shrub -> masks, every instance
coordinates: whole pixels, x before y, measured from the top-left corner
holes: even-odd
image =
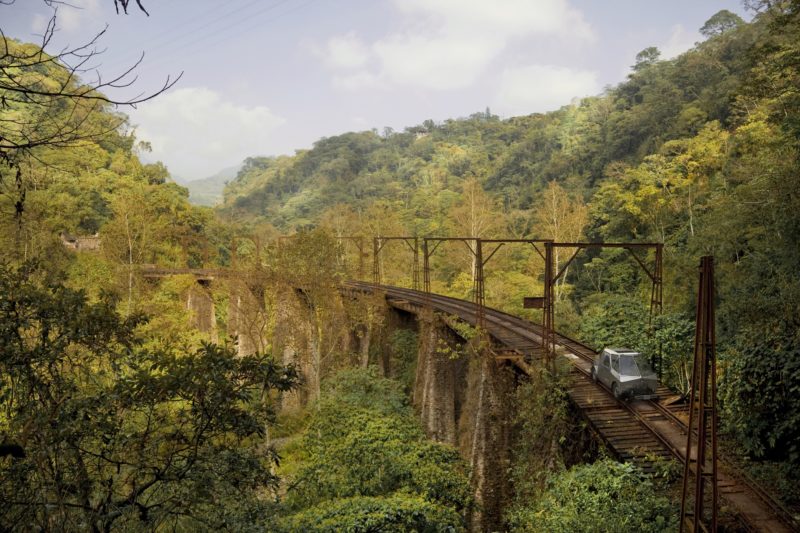
[[[603,460],[593,464],[576,466],[550,479],[546,488],[531,505],[517,507],[509,515],[510,530],[516,532],[545,532],[552,533],[630,531],[641,533],[673,531],[677,528],[677,509],[672,507],[667,499],[657,494],[651,478],[630,464],[624,464],[609,460]]]

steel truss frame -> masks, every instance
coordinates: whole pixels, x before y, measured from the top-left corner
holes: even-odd
[[[689,421],[682,488],[680,530],[690,532],[716,532],[719,506],[717,458],[717,408],[714,270],[713,257],[701,257],[696,315],[696,331],[694,349],[694,361],[691,386]],[[710,517],[706,512],[706,495],[710,487]]]
[[[369,254],[365,251],[364,240],[365,240],[363,236],[337,236],[336,239],[339,244],[343,249],[343,242],[352,242],[356,248],[358,255],[358,275],[359,279],[364,279],[365,258],[367,258]],[[346,270],[347,267],[345,253],[342,253],[342,263]]]
[[[545,286],[543,330],[543,347],[550,365],[554,369],[555,351],[555,332],[554,315],[555,301],[553,296],[555,285],[560,278],[565,275],[567,269],[582,250],[594,248],[627,249],[652,282],[650,308],[649,325],[652,325],[652,321],[655,314],[661,314],[663,307],[663,243],[615,243],[593,242],[545,242]],[[558,272],[554,271],[554,256],[553,251],[557,248],[575,248],[574,252]],[[652,272],[647,266],[644,261],[633,251],[638,249],[655,250],[655,257]],[[661,353],[657,357],[657,366],[659,375],[661,375]]]
[[[409,248],[413,255],[412,276],[412,289],[419,290],[419,238],[415,236],[378,236],[373,238],[373,282],[377,285],[382,284],[382,276],[380,260],[380,253],[385,245],[390,241],[401,241]]]

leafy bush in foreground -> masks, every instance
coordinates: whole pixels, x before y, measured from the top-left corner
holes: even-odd
[[[649,476],[644,474],[631,464],[624,464],[609,460],[602,460],[593,464],[577,466],[552,478],[539,498],[529,505],[517,507],[508,516],[510,530],[516,532],[543,532],[552,533],[630,531],[642,533],[673,531],[677,528],[677,509],[673,508],[665,497],[657,495],[654,485]]]

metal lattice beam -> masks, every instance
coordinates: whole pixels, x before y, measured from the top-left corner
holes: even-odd
[[[714,277],[713,257],[706,256],[701,259],[696,318],[696,330],[694,350],[694,361],[691,386],[689,420],[681,502],[681,531],[692,532],[716,532],[717,526],[719,501],[717,459],[717,412]]]
[[[380,254],[384,246],[390,241],[400,241],[404,243],[413,254],[412,275],[412,287],[415,291],[419,289],[419,238],[415,236],[379,236],[373,238],[373,282],[378,285],[382,284],[382,271],[380,259]]]

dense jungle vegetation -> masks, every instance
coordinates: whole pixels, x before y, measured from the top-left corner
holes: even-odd
[[[375,301],[349,307],[334,299],[337,282],[357,274],[358,254],[348,237],[383,235],[502,237],[665,243],[665,309],[648,330],[649,279],[623,251],[583,252],[570,266],[557,292],[557,328],[597,347],[614,344],[664,353],[666,382],[678,392],[686,392],[693,337],[696,268],[700,255],[715,255],[717,270],[720,405],[726,448],[774,485],[788,503],[800,502],[796,484],[800,453],[800,102],[800,2],[751,1],[752,23],[721,11],[701,29],[706,39],[675,59],[661,60],[655,47],[640,52],[625,82],[554,112],[500,120],[488,110],[438,124],[431,121],[402,130],[353,132],[326,138],[293,156],[248,158],[217,209],[190,205],[187,190],[173,182],[163,164],[143,164],[139,157],[147,150],[124,115],[102,100],[39,101],[18,97],[8,82],[18,80],[44,91],[82,91],[85,86],[34,45],[9,40],[0,62],[0,437],[0,529],[33,530],[381,530],[459,531],[475,510],[468,466],[454,448],[427,440],[408,401],[417,335],[401,329],[363,354],[338,350],[346,323],[381,324]],[[558,381],[520,389],[519,404],[530,407],[516,423],[515,461],[508,469],[517,496],[508,508],[507,528],[520,531],[614,530],[623,527],[655,532],[673,527],[676,512],[664,480],[605,459],[567,469],[566,446],[548,446],[570,435],[568,407]],[[192,329],[184,298],[196,281],[189,275],[153,282],[141,277],[141,264],[181,267],[255,266],[273,288],[292,283],[307,287],[315,345],[311,378],[271,354],[278,341],[270,291],[264,295],[265,344],[256,354],[239,357],[224,335]],[[487,304],[540,320],[521,300],[542,293],[542,264],[534,250],[507,246],[487,266]],[[470,299],[473,258],[462,246],[444,245],[432,259],[434,291]],[[384,282],[410,285],[411,257],[400,243],[382,250]],[[67,235],[96,235],[103,242],[99,250],[75,254],[62,243]],[[258,249],[277,250],[281,234],[297,234],[277,259],[261,261]],[[294,393],[308,400],[303,409],[278,414],[281,399]],[[225,296],[214,294],[219,332],[229,325]],[[607,516],[608,501],[629,503]]]
[[[581,254],[571,266],[557,292],[558,327],[598,346],[621,343],[649,351],[663,343],[669,384],[685,391],[693,335],[696,268],[701,255],[715,255],[718,273],[720,368],[726,427],[751,455],[800,461],[800,418],[790,392],[800,387],[798,340],[800,204],[798,74],[800,23],[797,3],[763,3],[751,24],[728,12],[719,12],[701,28],[707,39],[673,60],[660,60],[657,48],[639,52],[627,80],[602,94],[550,113],[500,120],[488,110],[438,124],[431,121],[402,131],[360,131],[323,139],[292,157],[249,157],[236,179],[227,185],[221,215],[265,230],[286,233],[322,225],[338,235],[394,235],[553,238],[560,241],[665,242],[665,306],[654,336],[645,336],[650,281],[624,251]],[[503,249],[487,266],[487,303],[522,314],[522,296],[541,294],[542,265],[532,250]],[[433,255],[434,290],[470,299],[472,287],[470,255],[460,244]],[[410,284],[411,256],[400,246],[386,246],[383,279],[400,284]],[[556,261],[563,264],[570,255],[563,250]]]

